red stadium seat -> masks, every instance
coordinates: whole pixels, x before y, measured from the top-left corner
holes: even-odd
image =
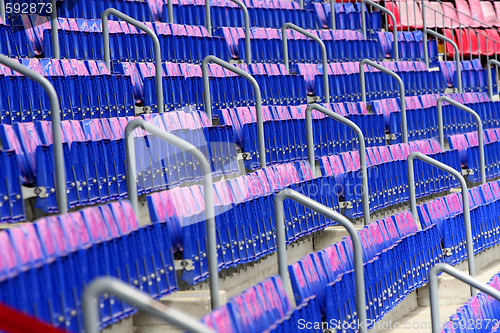
[[[471,51],[469,42],[468,29],[456,29],[455,32],[455,38],[454,40],[463,56],[470,56]]]
[[[473,27],[477,28],[482,26],[478,22],[472,18],[472,14],[467,1],[465,0],[457,0],[455,1],[457,12],[458,10],[458,20],[462,25],[462,27]]]
[[[442,9],[445,15],[444,20],[445,28],[454,29],[459,27],[459,22],[457,13],[452,3],[447,2],[442,5]]]
[[[481,1],[480,4],[481,5],[484,17],[484,21],[488,26],[499,27],[500,27],[500,21],[498,18],[491,2],[487,1]]]
[[[487,29],[486,32],[489,37],[494,40],[493,45],[492,45],[494,53],[496,52],[500,52],[500,34],[495,30],[491,29]]]
[[[422,29],[423,25],[422,13],[419,7],[415,1],[403,1],[399,2],[398,1],[401,24],[403,29]]]
[[[453,59],[454,54],[454,50],[452,45],[450,43],[446,43],[445,46],[447,57]],[[444,35],[452,40],[456,42],[456,39],[453,34],[453,30],[449,29],[444,29]]]
[[[401,26],[400,17],[399,11],[397,5],[393,2],[386,2],[385,7],[394,14],[396,21],[397,29],[400,30],[401,30]],[[390,30],[394,29],[393,28],[393,25],[392,18],[388,17],[388,25]]]
[[[492,55],[494,54],[495,46],[495,41],[489,38],[491,38],[489,35],[487,30],[486,30],[478,32],[478,36],[480,47],[480,51],[481,55]],[[495,32],[497,31],[493,30],[491,30]]]

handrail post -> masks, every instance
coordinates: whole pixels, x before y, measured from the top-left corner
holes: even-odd
[[[360,128],[352,121],[320,105],[315,103],[308,106],[305,111],[306,117],[306,136],[308,151],[308,155],[309,161],[314,177],[316,177],[315,166],[315,161],[314,142],[312,122],[312,110],[318,111],[340,122],[354,130],[358,138],[359,144],[358,148],[360,160],[360,171],[362,190],[362,203],[364,223],[367,226],[371,221],[370,217],[369,198],[369,194],[367,170],[367,162],[364,136]]]
[[[402,123],[402,137],[403,143],[408,143],[407,119],[406,110],[405,89],[404,84],[400,76],[391,70],[382,66],[375,62],[368,59],[364,59],[359,62],[360,82],[362,102],[366,103],[366,94],[365,75],[364,64],[374,67],[384,73],[389,75],[396,79],[399,85],[400,95],[400,104]]]
[[[335,0],[330,0],[331,14],[331,29],[334,30],[336,29],[336,25],[335,10]]]
[[[408,179],[410,203],[411,212],[414,220],[418,222],[418,215],[417,210],[414,177],[414,159],[418,159],[426,163],[436,167],[452,175],[460,182],[462,194],[462,201],[464,218],[468,264],[468,268],[470,276],[475,276],[475,269],[474,254],[472,233],[469,202],[469,196],[466,182],[463,176],[457,171],[451,167],[419,152],[412,152],[407,159],[407,165],[408,171],[407,175]],[[475,295],[475,290],[471,290],[472,295]]]
[[[98,303],[100,295],[106,293],[112,295],[125,302],[136,307],[155,318],[160,319],[179,327],[186,331],[198,333],[213,332],[211,329],[198,322],[196,319],[184,313],[167,306],[162,303],[155,300],[145,293],[115,278],[109,277],[102,277],[94,280],[85,290],[83,296],[83,310],[85,329],[87,333],[99,333],[99,318]]]
[[[427,68],[429,68],[428,53],[427,36],[424,32],[423,37],[423,43],[424,57]],[[422,31],[426,31],[427,29],[426,19],[425,14],[425,5],[424,0],[422,0],[421,4],[422,18],[423,18]]]
[[[212,31],[211,14],[211,10],[210,1],[212,0],[205,0],[205,21],[206,19],[205,25],[208,32],[209,36],[212,36]]]
[[[487,63],[487,78],[488,90],[489,98],[492,99],[493,97],[492,76],[491,73],[491,65],[495,65],[496,67],[500,67],[500,62],[494,59],[490,59]]]
[[[56,0],[51,0],[51,2],[52,10],[50,14],[51,22],[51,28],[52,48],[53,56],[56,60],[60,58],[60,50],[59,43],[58,28],[57,7],[57,5]]]
[[[257,123],[258,141],[259,151],[260,167],[263,168],[266,166],[266,152],[263,120],[262,101],[260,88],[257,82],[253,76],[239,68],[219,58],[211,55],[205,57],[202,63],[203,86],[204,98],[204,107],[210,121],[212,123],[212,107],[210,91],[210,85],[208,64],[212,62],[248,80],[254,89]]]
[[[438,273],[444,272],[452,276],[465,283],[470,285],[471,290],[476,288],[494,298],[500,301],[500,292],[491,286],[483,283],[471,276],[462,272],[448,264],[442,263],[438,263],[429,270],[429,287],[430,307],[431,313],[432,333],[441,333],[440,320],[438,287]]]
[[[5,4],[4,0],[0,0],[0,17],[5,25],[6,24],[7,24],[6,20],[5,9]]]
[[[188,142],[168,132],[157,127],[141,118],[136,118],[128,123],[125,130],[126,154],[126,163],[127,167],[126,174],[129,197],[132,207],[138,217],[138,199],[136,177],[134,130],[139,127],[151,134],[187,152],[195,158],[200,164],[203,176],[203,180],[205,204],[205,212],[207,236],[207,254],[211,300],[212,309],[219,307],[219,294],[218,277],[216,227],[215,229],[212,174],[210,163],[200,150]]]
[[[483,125],[480,117],[475,111],[468,107],[446,96],[440,96],[437,101],[438,122],[439,134],[439,141],[443,150],[444,148],[444,132],[443,123],[442,106],[443,100],[458,108],[472,115],[475,119],[477,125],[479,148],[479,159],[481,179],[481,183],[484,184],[486,183],[486,170],[485,165],[484,142]]]
[[[394,23],[393,24],[394,47],[393,48],[394,54],[394,58],[397,62],[399,59],[399,47],[398,42],[397,27],[395,15],[391,11],[384,7],[370,0],[362,0],[361,7],[362,29],[364,39],[367,39],[366,25],[365,10],[365,5],[369,5],[376,8],[385,13],[391,17]]]
[[[328,64],[327,53],[326,48],[323,41],[317,36],[298,26],[291,23],[285,23],[282,27],[282,35],[283,51],[286,73],[289,74],[289,67],[288,44],[288,40],[286,30],[291,29],[296,31],[312,39],[317,42],[320,46],[322,53],[323,77],[324,88],[325,94],[325,103],[330,103],[330,97],[328,75]]]
[[[461,71],[460,62],[460,58],[459,56],[460,52],[457,45],[454,41],[447,37],[432,30],[427,29],[423,31],[424,38],[426,38],[427,34],[430,34],[436,38],[443,40],[443,41],[451,44],[454,50],[454,57],[456,64],[456,73],[458,89],[459,92],[463,92],[462,85]],[[427,68],[429,68],[429,58],[428,51],[424,43],[424,57]],[[445,48],[445,54],[446,52],[446,46]]]
[[[238,5],[243,11],[244,15],[245,33],[245,42],[246,58],[246,62],[247,64],[251,64],[251,52],[250,37],[251,33],[250,30],[250,26],[249,15],[248,10],[244,3],[239,0],[229,0],[231,1]]]
[[[169,23],[173,24],[174,23],[173,10],[173,0],[167,0],[168,12],[168,19]]]
[[[111,72],[110,48],[109,33],[109,16],[112,15],[132,25],[138,29],[143,31],[150,36],[153,42],[154,49],[155,65],[156,92],[158,112],[163,114],[164,110],[164,102],[163,91],[161,50],[160,44],[157,35],[142,23],[119,11],[113,8],[108,8],[103,13],[101,17],[102,21],[103,43],[103,47],[104,61],[109,71]]]
[[[56,182],[56,196],[58,211],[59,214],[63,214],[67,213],[68,209],[66,187],[66,178],[64,166],[64,158],[63,154],[61,121],[60,108],[58,96],[52,84],[44,77],[38,73],[3,55],[0,55],[0,63],[20,73],[41,85],[49,97],[51,112],[51,118],[53,138],[53,147]]]
[[[283,203],[285,199],[290,199],[338,223],[345,228],[351,237],[353,247],[356,301],[356,309],[358,314],[359,326],[359,332],[366,333],[366,322],[367,318],[366,313],[365,286],[363,260],[363,249],[361,244],[360,237],[355,227],[345,216],[302,194],[292,189],[284,189],[277,194],[274,199],[275,209],[275,216],[277,243],[277,252],[279,273],[283,281],[289,290],[289,280],[287,268],[286,243],[285,231],[284,210]]]

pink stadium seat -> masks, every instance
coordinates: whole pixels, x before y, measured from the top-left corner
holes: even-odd
[[[482,27],[486,27],[484,13],[482,8],[481,1],[479,0],[468,0],[471,16],[475,19],[479,21],[480,22],[476,22]]]
[[[427,28],[444,28],[443,15],[442,5],[438,2],[434,2],[424,1],[425,9],[425,15],[426,20]],[[419,1],[419,6],[422,13],[424,12],[422,9],[422,5]]]
[[[458,12],[458,19],[462,26],[468,27],[472,27],[476,28],[481,27],[481,24],[477,21],[472,18],[472,14],[468,3],[466,0],[457,0],[456,3],[456,8]]]
[[[443,4],[442,9],[445,16],[444,20],[445,28],[454,29],[458,27],[459,27],[459,21],[457,13],[452,3],[446,2],[448,3]]]
[[[487,29],[486,32],[488,36],[489,37],[495,41],[490,43],[492,44],[491,47],[493,48],[493,52],[499,52],[500,50],[500,34],[495,30],[491,29]],[[488,44],[489,46],[487,47],[490,47],[490,45]]]
[[[415,1],[403,1],[398,2],[401,24],[403,29],[422,29],[423,25],[422,13],[419,7]]]
[[[491,1],[480,1],[480,5],[481,5],[484,18],[484,24],[485,22],[488,26],[499,27],[500,27],[500,21],[497,16]]]

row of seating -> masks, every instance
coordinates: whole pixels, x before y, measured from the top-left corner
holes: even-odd
[[[251,74],[257,81],[261,90],[262,100],[263,105],[284,105],[307,104],[307,93],[304,79],[302,75],[288,75],[283,64],[239,64],[238,67]],[[201,66],[197,65],[166,63],[162,63],[163,72],[164,98],[167,109],[191,108],[199,110],[204,110]],[[244,106],[255,106],[254,92],[250,83],[245,79],[217,65],[210,64],[209,68],[211,101],[214,109]],[[120,70],[123,74],[138,78],[134,83],[136,92],[143,92],[142,99],[147,106],[151,106],[154,111],[157,107],[156,96],[156,84],[153,64],[135,64],[123,63]]]
[[[154,23],[146,23],[156,34],[160,43],[162,61],[177,62],[199,63],[208,55],[214,55],[224,59],[228,59],[228,51],[225,41],[219,37],[210,37],[204,27],[196,26],[187,26],[174,24]],[[101,30],[101,20],[88,21],[75,19],[68,19],[69,25],[62,24],[58,32],[61,58],[80,59],[86,60],[93,59],[99,60],[103,58],[101,45],[103,38]],[[144,33],[129,25],[113,22],[110,26],[110,57],[115,62],[150,62],[154,60],[154,51],[152,39]],[[43,56],[53,58],[52,39],[50,28],[43,30]]]
[[[436,140],[416,141],[407,144],[399,144],[388,146],[367,148],[367,159],[368,187],[371,212],[409,200],[406,157],[411,153],[417,151],[428,155],[437,160],[446,164],[460,172],[461,168],[458,150],[442,151]],[[343,214],[351,218],[363,216],[362,205],[362,195],[364,190],[361,185],[359,153],[348,152],[337,155],[324,156],[319,159],[322,174],[326,176],[334,176],[336,193],[345,202]],[[422,197],[449,190],[459,184],[454,177],[438,169],[431,168],[419,160],[414,162],[415,166],[415,188],[417,197]]]
[[[460,62],[462,83],[463,91],[469,92],[478,91],[487,91],[487,71],[483,68],[478,58],[471,61],[464,61]],[[442,74],[448,87],[454,87],[458,88],[458,82],[456,82],[456,61],[440,61],[439,65]],[[494,92],[498,89],[495,70],[491,68],[492,74],[492,87]]]
[[[428,266],[443,261],[437,228],[433,227],[418,231],[417,225],[408,211],[371,223],[358,232],[362,242],[366,290],[364,291],[368,310],[367,315],[369,322],[368,329],[402,300],[407,294],[426,283]],[[340,327],[328,327],[332,329],[344,328],[348,332],[357,331],[357,316],[354,299],[355,295],[353,277],[353,261],[352,244],[350,238],[345,238],[340,242],[336,243],[321,251],[309,254],[288,268],[295,298],[297,302],[315,294],[320,303],[320,308],[327,322],[336,324]]]
[[[304,159],[308,157],[306,137],[305,112],[307,105],[297,106],[267,106],[263,107],[264,119],[264,130],[266,142],[266,159],[267,163],[273,164]],[[237,144],[243,148],[246,168],[251,170],[259,165],[257,134],[256,111],[254,107],[239,107],[241,108],[223,109],[218,111],[221,123],[232,126]],[[358,141],[353,131],[349,130],[346,126],[332,119],[321,113],[314,111],[313,116],[313,129],[315,144],[315,154],[319,157],[357,149]],[[322,105],[358,124],[365,136],[366,146],[379,146],[385,144],[384,120],[382,115],[367,114],[363,103],[337,103]]]
[[[311,10],[291,8],[248,8],[250,22],[250,26],[255,27],[280,28],[287,22],[293,23],[301,27],[309,29],[317,29],[317,24],[316,19]],[[227,27],[244,27],[244,21],[241,9],[233,4],[229,5],[225,4],[211,4],[211,19],[212,27],[216,28]],[[181,24],[196,25],[205,25],[205,8],[204,4],[188,4],[184,5],[180,4],[174,4],[173,9],[174,22]],[[165,3],[162,20],[164,22],[168,22],[168,11]]]
[[[494,298],[483,292],[479,292],[471,298],[454,313],[446,322],[441,331],[445,333],[458,332],[471,332],[476,333],[488,331],[491,332],[497,332],[500,325],[498,319],[500,316],[498,306],[498,301]],[[490,280],[487,284],[497,290],[500,290],[500,276],[497,272]]]
[[[429,268],[438,262],[449,261],[449,255],[446,232],[441,227],[448,228],[452,223],[448,221],[441,223],[440,214],[444,211],[456,211],[460,205],[459,194],[455,193],[437,200],[442,203],[441,207],[434,205],[419,206],[419,217],[423,230],[418,231],[416,223],[408,212],[402,213],[370,224],[359,232],[363,246],[364,267],[366,288],[365,295],[367,302],[369,323],[373,325],[402,300],[409,293],[427,282]],[[351,240],[346,238],[341,242],[335,244],[319,252],[311,253],[298,262],[289,266],[289,271],[296,302],[316,294],[326,322],[340,323],[348,331],[355,331],[357,316],[355,305],[354,278]],[[485,195],[483,200],[478,202],[489,209],[496,206],[500,198],[500,189],[497,181],[469,190],[470,196]],[[475,246],[479,246],[485,235],[491,239],[490,243],[499,241],[496,231],[497,221],[493,212],[487,223],[491,224],[491,229],[480,229],[481,222],[476,222]],[[465,252],[464,240],[461,238],[454,241],[460,248],[461,253]],[[463,218],[458,217],[459,223],[454,225],[464,234]],[[441,244],[444,236],[445,240],[444,249]],[[480,232],[486,230],[486,235]]]
[[[466,247],[462,201],[461,193],[454,193],[442,198],[436,199],[419,206],[418,210],[420,222],[426,226],[436,224],[439,230],[440,237],[443,242],[443,247],[444,261],[453,265],[465,260],[467,256]],[[500,203],[498,201],[500,193],[498,182],[493,182],[469,189],[470,212],[474,251],[475,254],[495,245],[500,241],[500,228],[498,222],[497,212]]]
[[[82,296],[84,288],[97,277],[108,276],[118,278],[155,298],[159,298],[176,291],[178,287],[169,237],[165,237],[159,224],[144,227],[140,227],[130,204],[126,202],[116,202],[105,206],[87,208],[78,212],[44,218],[29,224],[24,224],[0,233],[0,247],[2,252],[0,288],[3,303],[24,312],[56,327],[75,332],[83,332]],[[109,296],[99,298],[100,324],[101,328],[117,322],[135,312],[135,308]]]
[[[423,40],[423,35],[421,31],[405,32],[398,32],[398,50],[400,60],[413,61],[424,61]],[[394,58],[394,36],[392,32],[383,32],[381,31],[376,33],[376,34],[386,58]],[[433,67],[437,64],[438,56],[438,46],[436,42],[429,40],[428,43],[429,64]]]
[[[361,19],[361,3],[335,3],[334,7],[335,9],[335,23],[336,29],[347,30],[360,30],[362,26]],[[306,5],[308,9],[311,5],[314,10],[319,21],[319,26],[323,28],[331,28],[331,11],[329,2],[316,2],[310,5]],[[365,16],[367,29],[372,33],[382,29],[382,17],[380,11],[369,11]]]
[[[307,331],[318,333],[322,331],[318,325],[322,320],[315,295],[306,299],[293,309],[280,277],[272,276],[229,300],[226,304],[212,311],[201,319],[201,323],[212,329],[216,332],[239,333],[250,332],[269,332],[282,333],[289,332],[298,333],[305,329],[308,322],[311,327]]]
[[[438,127],[437,100],[441,95],[424,95],[419,98],[415,96],[406,98],[406,104],[408,137],[409,141],[435,138],[439,136]],[[485,93],[466,93],[462,94],[453,94],[447,95],[477,112],[482,120],[484,129],[493,128],[497,128],[499,125],[497,121],[498,103],[490,101]],[[456,107],[443,101],[443,132],[445,136],[448,136],[477,130],[477,125],[475,119],[469,114],[456,108]],[[372,109],[375,113],[390,112],[388,116],[389,122],[389,131],[391,134],[391,143],[398,143],[402,142],[401,126],[402,126],[400,105],[389,100],[372,101]]]
[[[63,144],[68,204],[70,208],[119,199],[127,196],[124,129],[130,118],[111,118],[82,121],[63,121]],[[0,125],[0,140],[4,150],[13,149],[21,170],[10,182],[21,176],[25,184],[36,187],[38,195],[35,206],[45,212],[57,212],[55,192],[55,173],[52,143],[51,122],[35,122],[23,124]],[[185,182],[201,180],[201,170],[198,162],[189,155],[155,137],[149,136],[144,133],[136,132],[135,144],[137,151],[136,157],[137,183],[139,194],[166,189]],[[170,112],[159,116],[144,116],[146,120],[190,142],[201,150],[210,161],[214,176],[229,175],[238,172],[235,147],[231,129],[226,126],[210,126],[205,115],[197,113]],[[6,173],[11,176],[17,169],[13,168]],[[19,209],[23,203],[12,200]],[[17,214],[12,214],[12,220],[18,219]]]
[[[441,93],[444,92],[443,77],[439,71],[428,71],[424,63],[420,62],[411,62],[402,61],[398,62],[380,62],[381,65],[393,71],[400,76],[405,84],[405,95],[410,96]],[[332,102],[355,102],[361,100],[361,90],[359,82],[360,78],[358,63],[353,62],[351,63],[334,63],[329,65],[329,86]],[[370,66],[365,66],[365,72],[366,94],[367,100],[377,100],[399,96],[399,87],[396,80],[390,78],[385,74]],[[324,90],[324,86],[322,72],[318,67],[305,64],[297,66],[300,74],[303,74],[308,82],[307,88],[313,90],[314,95],[319,96],[323,102]]]
[[[361,32],[349,30],[310,30],[309,32],[315,35],[321,39],[326,48],[328,62],[349,61],[358,61],[366,58],[376,60],[381,60],[381,52],[379,43],[373,39],[364,39]],[[252,62],[256,62],[281,63],[284,58],[281,31],[277,29],[265,29],[254,28],[251,35],[252,55]],[[293,30],[287,31],[289,59],[292,63],[321,63],[322,58],[321,49],[317,42]],[[246,51],[244,31],[242,28],[223,28],[219,30],[227,42],[233,59],[246,59]]]
[[[454,41],[457,46],[462,57],[481,56],[490,56],[498,54],[500,50],[500,35],[498,31],[493,29],[479,30],[468,28],[463,28],[461,29],[444,29],[444,35]],[[455,52],[451,43],[446,43],[446,53],[448,58],[453,59]]]
[[[339,209],[337,199],[328,191],[318,191],[318,188],[332,188],[331,180],[327,177],[313,179],[309,165],[305,162],[296,162],[296,164],[287,163],[261,169],[253,173],[233,179],[215,183],[215,204],[218,251],[218,265],[220,270],[255,261],[275,251],[276,247],[273,206],[274,194],[287,186],[295,189],[335,210]],[[190,284],[197,284],[208,277],[206,252],[203,190],[200,185],[190,187],[176,188],[166,192],[154,193],[147,198],[152,223],[165,222],[164,227],[176,231],[172,233],[172,244],[176,244],[176,249],[182,249],[182,257],[192,262],[192,269],[182,271],[182,279]],[[285,204],[286,235],[288,244],[315,231],[320,230],[334,223],[288,200]]]
[[[161,18],[159,11],[162,7],[155,1],[133,0],[113,0],[109,1],[105,0],[91,0],[85,3],[82,3],[77,0],[66,0],[59,5],[58,4],[57,12],[59,17],[74,18],[83,18],[88,19],[99,18],[104,11],[109,8],[114,8],[135,19],[141,21],[149,21],[153,22]]]
[[[25,65],[43,75],[51,82],[59,96],[62,119],[82,119],[125,116],[135,116],[133,89],[131,76],[110,74],[103,62],[89,61],[45,59],[21,59],[20,63]],[[19,122],[30,122],[50,119],[51,110],[48,96],[38,84],[4,66],[0,66],[0,83],[2,90],[9,93],[0,101],[0,122],[6,124],[11,124]],[[12,96],[19,96],[19,98],[12,98]]]
[[[451,136],[448,139],[451,148],[459,149],[461,160],[463,167],[469,170],[468,179],[472,182],[480,182],[480,176],[479,149],[477,132],[469,133]],[[499,138],[499,129],[487,129],[484,134],[484,143],[486,171],[486,179],[492,179],[498,177],[500,174],[500,161],[498,160]]]

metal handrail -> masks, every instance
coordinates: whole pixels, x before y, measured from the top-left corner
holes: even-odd
[[[207,327],[191,316],[167,306],[153,299],[145,293],[115,278],[107,277],[103,277],[94,280],[85,290],[83,296],[83,310],[85,329],[87,333],[99,333],[99,311],[98,304],[100,295],[105,293],[112,295],[125,302],[136,307],[140,310],[149,315],[172,324],[186,331],[197,333],[209,333],[214,331]]]
[[[443,115],[442,117],[442,106],[443,100],[458,108],[470,114],[475,118],[477,126],[479,146],[479,159],[481,179],[481,183],[484,184],[486,183],[486,170],[485,166],[484,143],[484,138],[482,121],[479,115],[475,111],[468,107],[446,96],[440,96],[437,101],[438,123],[439,136],[439,140],[442,150],[445,147],[444,140]]]
[[[487,69],[486,67],[487,73],[487,81],[489,98],[492,99],[493,97],[492,79],[491,70],[491,65],[495,65],[496,67],[500,67],[500,62],[494,59],[489,59],[487,63]]]
[[[336,29],[336,25],[335,10],[335,6],[336,0],[330,0],[331,19],[331,29],[334,30]]]
[[[125,130],[126,154],[126,163],[127,167],[126,171],[127,187],[130,202],[136,215],[139,216],[138,196],[137,192],[134,137],[133,133],[135,129],[140,127],[147,132],[187,152],[195,158],[199,163],[202,171],[205,203],[205,213],[207,236],[207,254],[211,299],[211,303],[213,310],[220,305],[219,296],[217,254],[217,247],[213,194],[213,186],[211,166],[204,154],[190,143],[168,132],[157,127],[141,118],[136,118],[128,123]]]
[[[399,85],[400,95],[400,106],[402,117],[402,137],[403,143],[408,143],[407,119],[406,112],[406,108],[405,91],[404,84],[400,76],[391,70],[382,66],[375,62],[368,59],[362,59],[359,64],[360,81],[362,102],[366,103],[366,96],[365,73],[364,66],[365,64],[373,67],[388,75],[389,75],[396,79]]]
[[[68,209],[66,186],[66,177],[65,172],[62,139],[61,118],[59,100],[58,96],[52,84],[44,77],[38,73],[3,55],[0,55],[0,63],[25,76],[41,85],[49,97],[51,113],[51,120],[53,139],[53,144],[54,162],[56,182],[56,196],[58,211],[58,213],[63,214],[67,213]]]
[[[163,91],[161,50],[160,44],[157,35],[152,30],[142,23],[119,11],[113,8],[108,8],[103,13],[101,17],[102,21],[103,43],[103,49],[104,61],[109,71],[111,72],[109,25],[109,16],[112,15],[126,22],[143,31],[150,36],[153,42],[154,50],[155,66],[156,94],[159,114],[164,112],[164,104]]]
[[[6,24],[7,24],[6,20],[5,9],[5,4],[4,0],[0,0],[0,17],[5,25]]]
[[[204,107],[211,124],[212,122],[212,107],[210,91],[210,85],[208,65],[211,61],[212,62],[244,78],[250,82],[254,89],[256,110],[258,142],[259,150],[260,167],[263,168],[266,166],[266,152],[264,130],[262,104],[262,100],[260,88],[257,82],[253,76],[239,68],[219,58],[211,55],[205,57],[202,63],[203,86],[204,98]]]
[[[442,40],[451,44],[454,49],[455,53],[454,56],[456,64],[456,69],[457,83],[459,92],[463,92],[462,86],[461,69],[459,55],[459,50],[457,45],[454,41],[447,37],[434,31],[427,29],[423,31],[424,37],[425,35],[430,34],[437,38]],[[424,53],[425,63],[428,68],[429,66],[429,56],[427,46],[427,44],[424,44]]]
[[[243,11],[244,17],[245,40],[246,62],[247,64],[251,64],[251,55],[250,34],[251,36],[250,27],[250,23],[248,10],[244,3],[239,0],[228,0],[233,2],[239,6]]]
[[[481,282],[470,275],[464,273],[448,264],[442,263],[438,263],[429,270],[429,287],[430,307],[431,313],[432,333],[441,333],[440,320],[439,303],[438,286],[438,274],[444,272],[469,285],[471,289],[476,288],[496,299],[500,302],[500,292],[491,286]]]
[[[312,110],[318,111],[330,117],[335,120],[340,122],[354,130],[358,138],[359,146],[358,146],[360,161],[360,171],[362,190],[362,203],[364,223],[366,226],[371,222],[370,215],[370,210],[369,206],[370,202],[368,192],[369,191],[367,178],[367,163],[365,141],[363,133],[359,127],[352,121],[318,104],[315,103],[308,106],[305,111],[306,119],[306,136],[308,151],[308,155],[309,161],[314,177],[316,177],[315,166],[315,161],[314,142],[312,122]]]
[[[56,0],[51,0],[51,2],[52,10],[50,14],[51,24],[51,28],[52,48],[53,56],[55,59],[59,59],[60,55],[59,39],[58,32],[58,24],[57,9],[57,5]],[[1,5],[3,9],[4,10],[5,10],[3,4]]]
[[[310,198],[292,189],[284,189],[277,194],[274,199],[277,246],[277,251],[279,274],[289,290],[289,280],[287,268],[286,243],[284,213],[284,207],[283,203],[285,199],[290,199],[328,218],[337,222],[346,229],[351,238],[353,247],[355,283],[356,301],[356,307],[359,323],[359,332],[366,333],[366,328],[365,324],[367,319],[366,312],[365,287],[363,260],[363,249],[361,243],[360,237],[354,225],[345,216]]]
[[[386,8],[370,0],[362,0],[361,5],[362,32],[363,32],[364,39],[367,39],[366,28],[365,5],[369,5],[378,9],[383,12],[384,12],[390,16],[394,22],[393,27],[394,42],[393,44],[394,58],[397,62],[399,59],[399,47],[398,42],[397,27],[395,15],[390,11]]]
[[[173,11],[173,0],[165,0],[167,1],[168,11],[168,22],[172,24],[176,22],[174,22]]]
[[[320,46],[322,53],[323,75],[323,79],[325,95],[325,102],[328,103],[330,102],[330,97],[328,75],[328,64],[327,53],[326,48],[323,41],[319,37],[296,25],[291,23],[285,23],[282,27],[282,35],[283,51],[286,73],[289,74],[289,67],[288,44],[288,39],[286,29],[291,29],[296,31],[312,39],[317,42]]]
[[[466,182],[463,176],[457,171],[451,167],[434,159],[419,152],[413,152],[408,156],[407,161],[408,174],[407,175],[409,188],[410,206],[412,215],[414,220],[418,222],[418,217],[416,201],[414,177],[414,159],[418,159],[426,163],[434,166],[454,176],[460,183],[462,194],[462,202],[464,218],[466,241],[469,274],[475,277],[475,268],[474,255],[472,231],[471,225],[469,201],[469,196]],[[474,296],[476,291],[471,289],[471,292]]]

